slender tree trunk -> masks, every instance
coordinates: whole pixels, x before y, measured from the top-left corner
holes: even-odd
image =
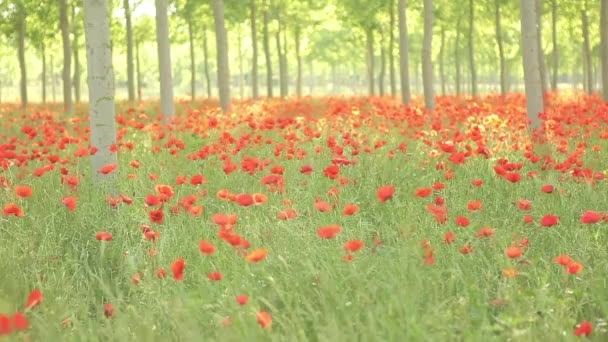
[[[313,67],[314,62],[313,62],[312,58],[308,61],[309,67],[309,94],[312,95],[313,93],[314,88],[315,84],[315,80],[314,65]]]
[[[282,71],[283,77],[282,75],[283,82],[281,92],[284,97],[289,96],[289,76],[288,71],[287,48],[287,29],[284,27],[282,31],[282,49],[280,54],[282,66]]]
[[[367,67],[368,87],[368,91],[370,96],[375,96],[374,71],[374,55],[373,34],[373,30],[370,28],[366,30],[367,48]]]
[[[50,65],[51,83],[51,87],[52,99],[53,103],[56,103],[56,89],[55,78],[53,54],[50,54]]]
[[[243,99],[244,97],[244,68],[243,59],[242,38],[242,33],[239,29],[237,32],[238,50],[239,73],[239,82],[240,98]]]
[[[542,0],[536,0],[535,3],[536,9],[536,13],[538,17],[537,21],[538,51],[539,55],[538,55],[542,88],[543,94],[547,94],[547,87],[548,83],[547,78],[547,66],[546,64],[542,41],[542,17],[543,5]]]
[[[394,33],[395,21],[395,0],[389,0],[389,16],[390,20],[389,25],[389,43],[388,52],[389,60],[390,86],[391,96],[396,97],[396,77],[394,57],[394,45],[395,37]]]
[[[526,103],[528,115],[528,119],[530,123],[530,129],[540,128],[541,124],[539,113],[544,111],[542,83],[540,72],[538,45],[539,36],[538,38],[537,22],[538,18],[536,11],[535,2],[527,0],[520,0],[521,29],[522,37],[522,55],[524,71],[526,98]]]
[[[584,57],[586,68],[586,90],[588,94],[592,94],[594,90],[593,86],[593,82],[591,52],[589,34],[589,29],[587,12],[585,7],[581,14],[582,16],[583,44],[584,48]]]
[[[381,62],[378,80],[379,86],[379,93],[380,97],[385,95],[385,86],[386,64],[386,60],[385,45],[384,34],[381,30],[380,33],[380,50],[381,54],[380,59],[380,64]]]
[[[258,54],[257,31],[257,24],[256,20],[257,15],[256,0],[251,0],[250,4],[251,14],[251,21],[252,43],[252,50],[253,48],[252,57],[252,96],[255,101],[259,98],[258,77]]]
[[[608,102],[608,0],[602,0],[601,4],[600,23],[600,34],[601,40],[600,44],[601,54],[602,92],[604,102]]]
[[[432,0],[424,0],[424,38],[422,52],[421,56],[423,72],[423,83],[425,103],[426,110],[435,110],[433,65],[432,58],[432,46],[433,24],[433,15],[434,9]]]
[[[173,118],[175,114],[173,91],[172,66],[171,61],[170,47],[168,25],[167,0],[155,0],[156,10],[156,25],[157,45],[159,69],[160,81],[161,112],[165,121],[167,121]]]
[[[99,171],[102,166],[110,164],[117,164],[117,154],[109,148],[116,143],[114,86],[114,75],[112,63],[112,52],[110,48],[109,16],[103,14],[108,13],[107,0],[84,0],[85,39],[86,39],[88,85],[89,93],[91,138],[90,143],[99,150],[91,157],[94,181],[99,182],[115,179],[115,173],[103,174]]]
[[[18,56],[20,72],[20,90],[21,104],[22,110],[25,110],[28,102],[27,85],[26,63],[25,60],[25,46],[26,24],[24,9],[20,8],[18,14],[19,18],[18,19]]]
[[[445,71],[444,60],[445,38],[445,30],[443,26],[441,28],[441,40],[439,57],[440,61],[439,68],[440,66],[440,75],[441,89],[442,95],[446,95],[446,86]]]
[[[267,97],[272,99],[273,95],[273,83],[272,66],[272,62],[270,53],[270,49],[269,24],[269,13],[266,8],[263,15],[263,40],[266,68]]]
[[[500,85],[501,93],[503,96],[507,94],[507,85],[506,81],[507,73],[507,67],[505,59],[501,21],[500,4],[500,0],[495,0],[495,26],[496,38],[499,52],[500,70]]]
[[[73,50],[74,68],[73,78],[74,98],[76,103],[81,103],[81,70],[79,48],[80,48],[79,43],[79,34],[75,28],[74,30],[74,36],[72,50]]]
[[[224,20],[224,4],[223,0],[213,0],[213,11],[215,27],[216,38],[218,74],[218,83],[220,103],[224,113],[228,113],[231,109],[230,82],[230,77],[228,57],[228,42],[227,33]]]
[[[283,85],[285,81],[283,77],[284,77],[283,67],[283,56],[281,48],[281,41],[280,37],[281,27],[280,21],[279,20],[277,30],[275,34],[275,38],[277,51],[279,59],[279,89],[280,97],[285,97],[284,91],[284,85]]]
[[[475,53],[474,46],[474,0],[469,0],[469,32],[468,38],[469,42],[468,46],[469,50],[469,60],[471,83],[471,93],[473,97],[477,96],[478,92],[477,86],[477,77],[476,66],[474,56],[475,58],[474,51]]]
[[[456,94],[461,96],[462,92],[461,69],[462,69],[461,64],[460,44],[461,26],[462,18],[459,16],[457,21],[456,30],[456,34],[454,50],[455,69],[456,73],[455,77],[456,89]]]
[[[47,96],[47,72],[46,51],[46,47],[44,43],[43,42],[41,47],[42,69],[42,100],[43,104],[46,104]]]
[[[71,56],[70,37],[68,15],[68,11],[67,0],[60,0],[60,23],[63,45],[63,94],[64,108],[67,113],[72,113],[73,109],[72,100],[71,71]]]
[[[552,45],[553,49],[552,58],[552,74],[551,85],[552,91],[557,91],[557,84],[559,75],[558,74],[558,59],[559,53],[558,55],[557,32],[557,0],[552,0]]]
[[[398,0],[399,41],[400,65],[400,80],[402,101],[404,105],[409,105],[411,96],[409,72],[408,36],[407,29],[406,6],[406,0]]]
[[[131,11],[129,3],[129,0],[124,0],[123,3],[126,25],[127,56],[127,76],[128,98],[131,102],[135,100],[135,90],[133,54],[133,31],[132,26]]]
[[[298,23],[295,28],[295,47],[296,51],[297,69],[296,92],[297,96],[300,97],[302,96],[302,60],[300,42],[300,34],[301,28]]]
[[[207,34],[207,30],[205,26],[203,26],[203,54],[205,73],[205,77],[207,93],[207,98],[211,98],[212,94],[211,90],[211,86],[209,62],[209,54],[208,47]]]
[[[139,52],[140,50],[139,46],[140,46],[139,42],[135,45],[136,63],[136,69],[137,89],[137,93],[138,101],[142,102],[142,90],[143,92],[142,85],[142,81],[140,65],[140,56]]]
[[[195,53],[194,36],[192,18],[189,14],[187,19],[188,29],[189,46],[190,60],[190,65],[191,81],[190,79],[191,87],[191,101],[194,102],[196,95],[196,66]],[[127,1],[129,0],[124,0]]]

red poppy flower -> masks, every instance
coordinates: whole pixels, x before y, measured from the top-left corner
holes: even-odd
[[[467,227],[470,223],[469,219],[467,217],[461,216],[457,216],[455,219],[456,226],[457,225],[463,227]]]
[[[588,321],[582,321],[576,328],[574,332],[575,336],[587,336],[591,334],[593,330],[592,324]]]
[[[549,227],[553,226],[558,224],[559,216],[551,215],[546,215],[541,219],[540,223],[542,226]]]
[[[214,281],[219,281],[223,279],[222,273],[218,272],[212,272],[208,274],[208,279]]]
[[[116,164],[108,164],[103,166],[97,171],[100,173],[106,175],[111,173],[118,168],[118,165]]]
[[[185,267],[185,262],[183,258],[178,258],[177,260],[172,263],[171,268],[173,275],[173,276],[175,280],[180,281],[184,279],[184,275],[183,274]]]
[[[255,263],[265,259],[268,254],[268,249],[256,249],[252,251],[246,256],[246,260],[250,262]]]
[[[350,252],[354,252],[364,247],[364,241],[358,240],[351,240],[347,242],[346,242],[343,247],[344,247],[345,251]]]
[[[109,303],[108,303],[104,305],[104,314],[106,318],[111,319],[114,317],[115,310],[113,305]]]
[[[359,206],[355,204],[346,204],[343,211],[343,215],[346,216],[354,215],[356,213],[360,210]]]
[[[269,328],[272,324],[272,317],[268,312],[264,311],[260,311],[257,315],[257,318],[256,318],[259,325],[263,328]]]
[[[377,193],[378,200],[381,202],[384,202],[392,198],[394,194],[395,188],[394,186],[390,185],[385,185],[378,188]]]
[[[238,295],[236,298],[237,303],[240,305],[246,305],[249,299],[250,298],[246,295]]]
[[[319,237],[327,239],[330,239],[334,237],[338,234],[339,234],[341,230],[341,226],[337,225],[327,225],[329,226],[322,227],[318,229],[318,233]]]
[[[38,289],[36,289],[31,292],[26,301],[25,308],[25,310],[29,310],[41,304],[43,300],[43,296],[41,291]]]
[[[27,198],[32,196],[33,191],[31,187],[29,186],[15,186],[14,189],[15,195],[20,198]]]
[[[201,252],[202,253],[206,255],[211,255],[215,253],[215,247],[212,243],[202,240],[200,240],[199,243],[199,248]]]
[[[523,253],[523,250],[520,248],[516,246],[512,246],[505,249],[505,253],[507,256],[508,257],[513,259],[516,258],[520,257]]]
[[[582,214],[582,215],[580,219],[581,222],[585,224],[594,224],[598,222],[603,219],[604,215],[594,211],[587,211]]]
[[[418,188],[420,189],[416,189],[415,192],[414,196],[416,197],[420,197],[422,198],[430,196],[433,192],[433,189],[431,188]]]
[[[111,233],[105,232],[100,232],[96,234],[96,239],[100,241],[112,241],[113,237]]]

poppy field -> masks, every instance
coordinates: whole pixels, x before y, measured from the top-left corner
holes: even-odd
[[[321,341],[498,340],[608,340],[608,105],[596,96],[564,93],[547,95],[543,133],[528,133],[524,95],[437,98],[437,110],[426,113],[419,99],[407,107],[388,97],[344,97],[277,99],[234,103],[232,114],[223,115],[213,102],[178,103],[178,116],[172,124],[161,121],[157,102],[120,103],[116,118],[118,143],[111,148],[120,161],[92,171],[90,157],[98,148],[89,144],[88,108],[80,106],[70,118],[57,106],[33,106],[23,113],[10,103],[0,107],[0,337],[24,341],[129,340]],[[115,175],[111,182],[93,183],[94,172]]]

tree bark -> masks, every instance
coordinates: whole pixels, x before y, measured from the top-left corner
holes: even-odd
[[[522,54],[524,73],[527,111],[530,129],[540,128],[541,124],[539,113],[544,112],[543,94],[540,71],[538,45],[538,36],[537,23],[538,17],[536,13],[536,9],[535,2],[527,0],[520,0],[521,31],[522,35]]]
[[[270,49],[269,24],[269,13],[267,8],[263,15],[263,40],[266,68],[267,97],[272,99],[273,95],[273,83],[272,66],[272,62],[270,53]]]
[[[368,88],[368,92],[370,96],[375,96],[374,69],[374,55],[373,34],[373,30],[370,28],[366,30],[367,50],[367,68]]]
[[[537,21],[538,51],[539,55],[538,55],[540,71],[541,81],[542,88],[543,94],[547,93],[547,68],[542,41],[542,17],[543,5],[542,0],[536,0],[535,3],[536,9],[536,13],[538,18]]]
[[[287,76],[287,67],[286,52],[285,53],[286,46],[286,42],[284,38],[282,43],[281,40],[281,35],[285,31],[282,27],[283,22],[281,21],[280,14],[277,14],[278,28],[276,34],[276,42],[277,50],[279,57],[279,74],[280,96],[285,98],[288,94]]]
[[[302,97],[302,61],[300,41],[300,34],[301,28],[299,24],[296,24],[295,31],[295,45],[297,65],[297,72],[296,89],[296,93],[298,97]]]
[[[155,0],[156,10],[156,25],[157,45],[159,69],[160,81],[161,112],[164,120],[167,121],[173,118],[175,114],[173,91],[172,69],[168,25],[167,0]]]
[[[380,33],[380,50],[381,54],[380,59],[380,68],[378,80],[379,88],[379,95],[384,97],[385,93],[385,84],[386,64],[386,60],[385,45],[384,34],[381,30]]]
[[[474,51],[474,0],[469,0],[469,27],[468,38],[469,42],[468,46],[469,50],[469,60],[471,83],[471,93],[473,97],[477,96],[478,91],[477,86],[477,76]]]
[[[24,10],[21,7],[18,11],[18,20],[17,24],[18,34],[18,57],[20,72],[20,91],[21,103],[22,111],[26,109],[28,103],[27,82],[27,78],[25,56],[25,46],[26,24],[26,19]]]
[[[600,45],[601,53],[601,62],[602,84],[602,90],[603,100],[608,103],[608,0],[602,0],[601,4],[600,23],[600,31],[601,41]]]
[[[402,103],[405,105],[409,105],[411,96],[409,72],[408,38],[407,27],[406,9],[407,7],[406,0],[399,0],[398,5],[399,36],[400,69],[400,79]]]
[[[209,53],[208,49],[207,32],[206,26],[203,26],[203,57],[204,59],[205,77],[207,93],[207,98],[211,98],[212,94],[211,90],[211,86],[209,62]]]
[[[586,85],[586,90],[587,94],[593,93],[593,78],[591,54],[590,41],[589,37],[588,18],[586,8],[581,12],[582,20],[583,39],[584,55],[584,64],[586,67],[585,71],[586,79],[585,77]]]
[[[112,52],[110,46],[109,21],[108,14],[107,0],[84,0],[85,37],[87,49],[87,68],[90,110],[91,144],[99,150],[91,156],[94,181],[99,182],[115,179],[116,173],[103,174],[98,171],[102,166],[110,164],[117,164],[117,154],[109,148],[116,143],[115,109],[114,90],[114,75],[112,63]]]
[[[46,51],[46,46],[43,42],[41,47],[42,69],[42,76],[41,74],[42,81],[42,100],[43,104],[46,104],[47,96],[47,72]]]
[[[258,76],[258,54],[257,31],[257,24],[256,20],[257,15],[256,0],[251,0],[250,6],[251,12],[251,21],[252,43],[252,80],[252,96],[254,100],[259,99]]]
[[[558,59],[559,53],[558,55],[557,32],[557,0],[552,0],[552,45],[553,49],[552,56],[552,72],[551,85],[552,91],[557,91],[557,84],[559,75],[558,74]]]
[[[133,54],[133,34],[131,14],[131,10],[129,4],[129,0],[124,0],[123,4],[126,24],[126,30],[127,52],[127,76],[128,98],[131,102],[135,100],[135,90]]]
[[[238,52],[239,74],[239,82],[240,98],[243,99],[244,97],[244,68],[243,59],[242,38],[242,31],[238,30],[237,33]]]
[[[396,97],[396,78],[394,56],[394,45],[395,37],[394,33],[395,19],[395,0],[390,0],[389,3],[389,38],[388,56],[389,58],[389,70],[390,86],[391,96]]]
[[[444,60],[445,38],[445,30],[443,26],[441,28],[441,39],[439,56],[440,62],[439,66],[440,68],[440,75],[441,89],[442,95],[446,95],[446,86],[445,71]]]
[[[456,29],[456,35],[454,49],[455,68],[455,72],[456,94],[461,95],[462,93],[461,68],[462,70],[461,63],[460,45],[461,25],[462,19],[460,15],[457,20]]]
[[[56,103],[56,87],[55,80],[54,63],[53,54],[50,54],[50,64],[51,84],[51,89],[52,99],[53,103]]]
[[[142,82],[140,64],[140,54],[139,56],[140,47],[139,49],[140,44],[139,42],[135,45],[136,65],[136,69],[137,89],[137,93],[138,101],[142,102],[142,90],[143,92],[142,86]]]
[[[499,52],[500,72],[500,83],[501,95],[506,95],[508,90],[506,81],[507,73],[507,67],[505,59],[505,54],[504,50],[503,39],[501,23],[500,0],[495,0],[495,30],[497,43]]]
[[[187,19],[188,30],[189,46],[190,61],[190,65],[191,81],[190,79],[191,87],[191,101],[194,102],[196,95],[196,64],[195,55],[194,36],[192,18],[190,13]],[[124,0],[127,1],[129,0]]]
[[[435,109],[434,88],[434,80],[432,58],[432,46],[433,24],[433,15],[434,9],[432,0],[424,0],[424,38],[421,58],[422,56],[423,80],[424,96],[426,109],[431,111]]]
[[[63,70],[62,74],[63,82],[63,92],[64,110],[68,113],[72,113],[73,109],[72,98],[71,65],[71,55],[72,53],[70,45],[70,37],[68,15],[68,11],[67,0],[60,0],[60,23],[63,45]]]
[[[77,23],[78,19],[76,15],[76,7],[74,4],[71,8],[72,10],[71,14],[72,16],[73,30],[72,28],[74,39],[73,37],[72,51],[74,63],[74,70],[72,78],[72,83],[74,91],[74,97],[75,103],[81,103],[81,74],[80,55],[79,51],[80,47],[79,41],[80,35],[78,28],[79,25]]]
[[[227,32],[225,27],[224,10],[224,4],[223,0],[213,0],[213,12],[216,36],[218,85],[220,102],[223,112],[227,113],[231,110],[230,83],[230,77],[228,57],[228,51]]]

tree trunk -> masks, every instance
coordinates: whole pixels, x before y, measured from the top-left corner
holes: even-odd
[[[457,21],[456,30],[456,34],[454,50],[455,68],[456,73],[455,77],[456,89],[456,94],[461,96],[462,92],[461,71],[462,67],[461,66],[460,42],[461,26],[462,18],[459,16]]]
[[[468,46],[469,50],[469,63],[470,67],[471,87],[471,93],[473,97],[477,96],[478,91],[477,86],[477,77],[476,66],[474,57],[474,0],[469,0],[469,27],[468,38],[469,42]]]
[[[128,100],[132,102],[135,100],[135,91],[133,53],[133,33],[131,15],[131,10],[129,4],[129,0],[124,0],[123,4],[126,23],[126,27],[127,55],[127,76],[128,96]]]
[[[256,0],[251,0],[250,6],[251,8],[251,21],[252,43],[252,50],[253,48],[252,57],[252,96],[255,101],[259,98],[258,79],[258,54],[257,33],[257,29],[256,18],[257,14],[256,4]]]
[[[73,34],[74,38],[73,37],[72,51],[74,63],[74,70],[72,78],[72,83],[74,90],[74,97],[75,103],[81,103],[81,74],[80,55],[79,51],[80,47],[79,41],[80,35],[78,28],[78,19],[76,15],[76,6],[74,5],[71,7],[72,11]]]
[[[194,102],[196,95],[196,64],[195,55],[194,36],[192,18],[189,13],[187,20],[188,27],[189,49],[190,56],[191,88],[191,101]],[[129,0],[124,0],[127,1]]]
[[[51,83],[51,87],[52,99],[53,103],[56,103],[56,91],[55,76],[54,67],[53,54],[51,54],[50,57],[50,65]]]
[[[379,95],[384,97],[385,93],[385,84],[386,64],[385,43],[384,39],[384,35],[382,31],[380,31],[380,50],[381,54],[380,59],[380,70],[378,79],[379,87]]]
[[[445,71],[444,60],[445,38],[445,30],[443,26],[441,28],[441,36],[440,51],[439,55],[440,63],[439,65],[440,69],[440,75],[441,89],[442,95],[446,95],[446,86]]]
[[[433,65],[432,58],[432,46],[433,24],[433,15],[434,9],[432,0],[424,0],[424,38],[422,52],[421,56],[423,72],[422,71],[425,103],[426,110],[435,110]]]
[[[68,113],[72,113],[73,109],[72,100],[71,71],[71,56],[70,37],[68,17],[68,13],[67,0],[60,0],[60,23],[63,45],[63,70],[62,74],[63,80],[63,92],[64,110]]]
[[[272,66],[272,62],[270,53],[270,49],[269,24],[269,13],[266,8],[263,15],[263,41],[265,58],[267,75],[266,74],[267,92],[267,97],[272,99],[273,95],[273,83]]]
[[[74,36],[72,50],[73,50],[74,68],[73,78],[74,98],[76,103],[81,103],[81,68],[79,54],[79,35],[76,29],[74,29]]]
[[[543,5],[542,0],[536,0],[535,3],[536,9],[536,13],[538,18],[537,21],[538,50],[539,56],[538,54],[540,72],[541,82],[543,94],[547,93],[547,67],[543,48],[542,39],[542,13]]]
[[[167,0],[155,0],[156,10],[156,25],[157,45],[159,69],[160,81],[161,112],[164,120],[167,121],[173,118],[175,114],[173,91],[172,69],[168,25],[167,4]]]
[[[18,56],[20,72],[20,91],[21,103],[22,111],[26,109],[28,101],[27,86],[27,80],[25,56],[25,46],[26,24],[26,20],[25,14],[22,8],[19,10],[18,17],[19,15],[17,26],[18,24]]]
[[[409,65],[408,40],[406,10],[406,0],[399,0],[398,5],[399,36],[400,69],[400,74],[401,94],[403,105],[409,105],[411,96],[409,73]]]
[[[300,34],[301,28],[299,24],[297,24],[295,30],[295,43],[297,66],[296,93],[298,97],[302,97],[302,60],[300,42]]]
[[[91,156],[94,181],[98,182],[115,179],[116,173],[103,174],[98,171],[102,166],[110,164],[117,164],[117,154],[109,148],[116,143],[114,84],[114,75],[112,63],[112,53],[110,47],[109,17],[103,14],[108,13],[107,0],[84,0],[85,39],[86,39],[88,86],[89,92],[91,139],[90,144],[98,149],[97,153]]]
[[[309,66],[309,94],[312,95],[313,93],[314,88],[315,84],[315,79],[314,68],[313,64],[314,64],[312,57],[308,62]]]
[[[535,2],[527,0],[520,0],[521,29],[522,37],[522,55],[524,71],[526,102],[528,117],[530,124],[530,129],[540,128],[541,124],[539,113],[544,112],[543,93],[541,81],[539,60],[538,43],[537,16]]]
[[[602,0],[601,4],[600,23],[600,31],[601,41],[600,45],[601,53],[602,93],[604,102],[608,102],[608,0]]]
[[[220,102],[223,112],[226,113],[230,111],[231,102],[230,91],[230,77],[228,57],[228,50],[227,33],[224,20],[224,4],[223,0],[213,0],[213,12],[215,27],[216,38],[218,85]]]
[[[42,69],[42,76],[41,74],[42,82],[42,100],[43,104],[46,104],[47,94],[47,72],[46,51],[46,47],[44,43],[43,42],[41,47]]]
[[[244,70],[243,59],[242,38],[242,31],[238,30],[237,33],[238,51],[239,73],[239,82],[240,98],[243,99],[244,97]]]
[[[396,78],[394,58],[394,45],[395,37],[394,33],[395,19],[395,4],[394,0],[390,0],[389,3],[390,8],[389,13],[390,22],[389,23],[389,46],[388,50],[389,62],[389,70],[390,86],[391,96],[396,97]]]
[[[508,90],[507,89],[506,76],[507,78],[507,67],[505,59],[505,55],[503,42],[503,38],[501,25],[500,0],[495,0],[495,26],[496,38],[499,52],[500,72],[500,83],[501,95],[506,95]]]
[[[370,28],[366,30],[367,48],[367,68],[368,88],[368,92],[370,96],[375,96],[374,71],[374,55],[373,34],[373,30]]]
[[[136,63],[136,69],[137,89],[137,93],[138,101],[142,102],[142,82],[140,64],[140,57],[139,53],[140,49],[139,46],[139,42],[135,45]]]
[[[279,58],[279,81],[280,97],[287,97],[287,75],[286,54],[284,50],[285,46],[284,42],[281,44],[281,33],[283,33],[282,27],[282,23],[279,15],[277,15],[278,27],[276,33],[276,45]]]
[[[281,53],[282,61],[283,69],[282,67],[283,77],[282,77],[284,81],[283,85],[284,89],[281,90],[285,97],[289,95],[289,81],[287,53],[287,30],[285,27],[282,31],[283,40],[282,45],[282,49]]]
[[[211,90],[211,86],[209,62],[208,41],[207,40],[207,30],[205,26],[203,26],[203,56],[204,60],[205,76],[207,95],[208,98],[211,98],[212,94]]]
[[[557,0],[552,0],[552,45],[553,49],[552,56],[552,72],[551,85],[552,91],[557,91],[558,73],[558,59],[559,53],[558,55],[557,32]]]
[[[586,67],[585,77],[586,83],[586,90],[589,95],[593,92],[592,60],[591,62],[591,52],[589,36],[588,19],[586,8],[581,12],[582,18],[583,41],[584,51],[584,64]]]

